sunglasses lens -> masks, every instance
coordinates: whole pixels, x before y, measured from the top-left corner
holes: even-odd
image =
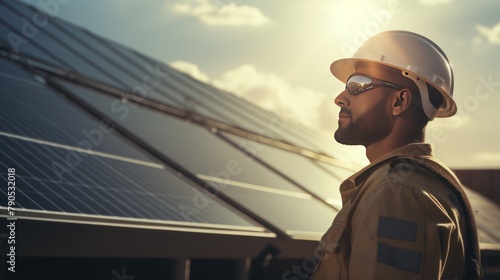
[[[348,79],[348,80],[346,84],[346,88],[351,95],[356,95],[364,91],[372,86],[373,81],[371,78],[364,76],[353,76]]]

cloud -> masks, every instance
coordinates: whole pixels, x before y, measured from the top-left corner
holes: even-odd
[[[263,108],[302,123],[307,126],[319,129],[325,129],[328,122],[323,121],[326,119],[334,120],[336,112],[333,109],[333,103],[328,101],[328,96],[325,94],[306,87],[293,87],[286,81],[277,75],[258,70],[252,65],[246,64],[234,69],[226,72],[220,78],[213,81],[214,85],[220,88],[233,93],[242,98]],[[330,106],[323,106],[326,104]]]
[[[176,13],[184,15],[190,15],[195,17],[207,25],[216,26],[240,26],[244,25],[257,26],[261,26],[266,24],[270,21],[258,8],[246,5],[238,5],[237,2],[241,2],[241,0],[185,0],[185,3],[179,3],[172,6],[172,10]]]
[[[436,120],[429,122],[427,126],[428,131],[436,130],[451,129],[464,129],[474,123],[469,111],[461,111],[464,109],[460,108],[456,115],[449,118],[440,118]],[[459,106],[464,105],[459,103]]]
[[[489,43],[494,44],[500,44],[500,22],[490,28],[485,26],[481,24],[476,25],[476,29],[479,33],[479,34],[483,36],[487,39]],[[479,40],[481,39],[477,39],[475,40]]]
[[[496,153],[492,152],[481,152],[476,154],[475,153],[474,159],[481,161],[496,162],[500,163],[500,152]]]
[[[327,94],[305,87],[294,87],[282,78],[274,74],[258,70],[253,66],[249,64],[245,64],[226,72],[220,77],[216,79],[212,79],[209,83],[221,89],[229,92],[258,106],[287,118],[301,123],[307,126],[331,132],[336,122],[335,122],[338,111],[330,98]],[[187,73],[194,77],[200,77],[204,79],[209,77],[204,74],[199,76],[201,72],[196,65],[188,62],[176,62],[171,64],[174,68]]]
[[[418,2],[423,5],[429,5],[427,6],[432,5],[443,4],[452,2],[454,0],[419,0]]]
[[[169,63],[170,66],[182,72],[187,74],[196,79],[206,83],[210,82],[210,79],[207,74],[201,71],[200,70],[197,65],[194,64],[189,62],[183,61],[176,61]]]

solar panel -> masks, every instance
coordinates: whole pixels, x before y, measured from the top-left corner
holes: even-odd
[[[122,66],[134,73],[137,77],[141,77],[142,83],[137,85],[130,89],[132,94],[142,97],[163,102],[178,108],[189,110],[208,117],[221,120],[219,115],[215,112],[209,110],[188,96],[172,85],[172,71],[164,69],[163,62],[155,61],[145,60],[134,51],[109,40],[90,34],[86,32],[82,32],[82,36],[94,41],[101,46],[97,51],[100,52],[114,63]]]
[[[112,132],[103,133],[100,143],[89,149],[78,145],[85,136],[84,132],[99,128],[99,122],[80,109],[62,99],[12,62],[0,58],[0,84],[4,85],[0,92],[3,101],[0,105],[0,159],[1,174],[6,175],[7,168],[16,168],[17,182],[16,207],[32,210],[154,220],[256,227],[256,225],[223,202],[202,194],[201,189],[179,177],[172,171]],[[1,199],[0,205],[6,206],[7,199]],[[6,190],[1,188],[2,196],[6,198]],[[203,204],[196,203],[196,199],[202,199]]]
[[[71,63],[71,69],[78,69],[77,72],[89,76],[88,69],[83,63],[90,63],[107,77],[122,84],[121,88],[152,99],[167,103],[176,107],[188,110],[233,126],[245,129],[266,137],[294,144],[307,149],[337,157],[337,149],[325,150],[323,146],[305,136],[315,134],[308,130],[299,133],[298,126],[288,120],[280,118],[232,95],[223,92],[213,87],[194,80],[171,69],[162,62],[148,57],[105,39],[96,36],[57,19],[53,19],[48,22],[43,31],[50,35],[52,41],[43,40],[39,42],[48,50],[57,49],[61,45],[79,58],[84,58],[85,62],[77,59],[65,59],[65,63]],[[28,17],[34,12],[23,5],[9,4],[12,9]],[[144,86],[140,80],[150,76],[156,80],[153,89]],[[59,46],[52,47],[53,43]],[[38,42],[35,37],[34,44]]]
[[[142,65],[138,65],[126,55],[114,44],[107,40],[98,37],[70,24],[55,20],[51,21],[55,28],[59,29],[64,33],[70,34],[79,40],[77,43],[83,44],[90,50],[98,55],[107,62],[103,67],[118,68],[120,73],[132,78],[127,78],[128,86],[128,91],[132,93],[178,107],[181,107],[185,102],[184,98],[177,94],[172,94],[165,86],[167,77],[162,73],[159,74],[156,69],[156,64]]]
[[[72,27],[69,31],[57,24],[59,20],[51,19],[31,39],[30,43],[41,46],[54,55],[63,59],[70,66],[63,68],[70,69],[77,69],[75,72],[135,94],[142,96],[147,95],[149,98],[170,104],[178,104],[166,95],[162,95],[152,88],[151,83],[157,83],[151,79],[144,80],[149,75],[146,69],[135,69],[135,67],[130,65],[120,65],[120,60],[112,59],[108,56],[100,53],[104,48],[97,49],[91,46],[92,41],[88,42],[83,39],[89,39],[88,33],[81,29]],[[23,5],[11,3],[4,3],[4,5],[17,13],[17,16],[10,12],[9,19],[31,18],[33,17],[33,11]],[[130,70],[136,70],[137,74],[132,74]]]
[[[115,100],[105,95],[78,85],[57,79],[58,83],[68,89],[80,98],[107,115],[107,117],[128,128],[133,134],[138,136],[146,142],[180,163],[196,174],[212,175],[225,170],[228,162],[237,161],[244,171],[234,177],[241,181],[261,185],[270,184],[278,188],[293,190],[297,188],[264,167],[252,161],[249,157],[230,146],[206,129],[168,115],[134,105],[126,115],[119,112],[114,112],[107,106]],[[129,102],[121,105],[128,108]]]
[[[65,101],[58,97],[56,93],[50,91],[42,84],[34,80],[32,75],[25,72],[10,61],[0,59],[0,82],[3,86],[0,90],[4,102],[0,102],[0,118],[4,121],[0,122],[0,132],[38,139],[65,145],[98,151],[103,151],[112,154],[144,160],[150,159],[142,153],[128,147],[123,140],[110,133],[110,129],[105,123],[97,121],[81,110],[71,106]]]
[[[295,126],[286,119],[280,118],[273,114],[243,100],[214,87],[200,82],[188,76],[171,69],[162,62],[132,51],[109,41],[109,45],[114,45],[117,51],[121,52],[133,61],[144,68],[149,65],[156,65],[161,73],[169,73],[169,79],[162,86],[169,88],[168,92],[170,96],[181,94],[185,99],[194,101],[194,111],[202,115],[261,135],[286,142],[290,142],[315,151],[321,151],[322,148],[294,130]],[[279,125],[279,129],[268,130],[274,126]]]
[[[270,166],[296,182],[305,189],[315,194],[325,201],[336,206],[339,210],[341,207],[341,197],[338,189],[344,178],[336,173],[331,173],[320,167],[316,161],[298,154],[287,151],[271,146],[261,146],[261,150],[257,152],[250,150],[248,151]],[[224,136],[237,145],[241,143],[246,143],[245,145],[241,145],[243,149],[250,147],[256,147],[259,145],[254,141],[225,133],[222,133]],[[334,168],[341,169],[339,166]]]
[[[49,32],[44,28],[36,28],[35,23],[30,21],[31,17],[27,17],[15,9],[11,7],[12,3],[6,2],[0,2],[2,8],[11,10],[12,12],[8,13],[4,13],[4,20],[12,24],[10,27],[21,36],[23,36],[29,28],[32,28],[30,32],[29,41],[45,47],[47,51],[71,65],[72,69],[78,69],[79,72],[98,81],[120,88],[124,87],[123,82],[109,76],[100,69],[94,61],[90,61],[83,55],[70,47],[60,38]],[[16,7],[22,7],[22,5],[17,4]],[[50,22],[46,25],[49,26]],[[34,13],[30,13],[30,16]]]
[[[136,60],[142,63],[157,64],[161,71],[171,73],[166,85],[176,88],[170,93],[175,94],[180,93],[190,99],[194,100],[200,109],[206,108],[209,113],[198,111],[201,115],[238,127],[262,136],[301,147],[315,152],[324,154],[334,158],[342,159],[349,162],[353,160],[352,155],[333,139],[333,132],[330,140],[316,131],[299,124],[295,120],[284,117],[263,109],[242,99],[237,97],[233,94],[225,92],[215,87],[192,78],[190,76],[180,73],[172,69],[161,62],[139,54],[134,54]]]
[[[2,18],[0,18],[0,39],[3,43],[7,49],[11,49],[13,51],[17,53],[22,54],[28,57],[34,57],[43,61],[50,65],[56,65],[62,67],[69,67],[68,65],[56,57],[54,57],[38,48],[33,44],[28,44],[26,40],[23,36],[12,31],[13,29],[11,24],[4,22]]]
[[[110,110],[106,105],[112,102],[112,98],[90,89],[57,79],[57,83],[95,108],[127,129],[146,143],[154,147],[165,155],[224,193],[228,194],[244,206],[286,230],[316,231],[321,232],[327,228],[331,217],[335,217],[336,211],[325,203],[313,197],[285,179],[236,149],[206,129],[171,116],[138,106],[134,108],[126,118],[121,118]],[[288,218],[291,215],[307,215],[324,217],[320,219],[301,220]],[[273,209],[273,202],[282,204],[284,211]],[[274,197],[270,201],[267,197]]]
[[[278,193],[266,192],[233,186],[229,184],[223,191],[243,205],[253,210],[257,213],[288,232],[292,236],[297,232],[306,232],[315,233],[316,238],[320,237],[328,228],[333,220],[337,212],[323,203],[319,203],[315,200],[303,193],[303,195],[286,195]]]
[[[1,154],[3,159],[0,165],[3,171],[12,167],[16,168],[16,179],[17,185],[16,206],[26,209],[129,218],[234,225],[255,227],[255,225],[229,210],[207,196],[203,197],[205,201],[202,209],[193,204],[193,198],[197,195],[196,189],[160,165],[154,165],[83,154],[71,150],[0,136]],[[73,162],[73,166],[57,167],[66,161],[68,154],[80,159]],[[5,207],[7,199],[3,199],[1,204]],[[0,191],[6,196],[6,189]]]
[[[468,198],[473,209],[476,221],[479,241],[482,243],[491,244],[500,244],[500,205],[499,205],[488,199],[485,199],[484,196],[473,190],[468,188],[463,188],[466,192]]]
[[[168,67],[162,62],[146,58],[127,48],[105,39],[99,38],[103,42],[113,48],[118,53],[134,64],[140,69],[150,69],[149,73],[157,73],[152,75],[160,76],[161,81],[158,85],[157,88],[162,94],[178,101],[176,107],[182,108],[209,118],[230,124],[242,126],[242,124],[234,121],[233,119],[240,120],[239,116],[231,115],[231,117],[226,117],[227,113],[224,112],[220,106],[210,106],[213,102],[193,91],[188,87],[178,81],[179,74]],[[149,75],[146,71],[143,75]]]

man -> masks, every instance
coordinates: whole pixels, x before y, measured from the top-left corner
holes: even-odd
[[[320,245],[324,253],[312,277],[313,280],[326,279],[406,279],[479,279],[481,274],[478,242],[474,218],[468,201],[459,182],[451,171],[433,157],[432,147],[424,142],[426,124],[435,117],[449,117],[456,113],[457,108],[452,98],[453,90],[453,74],[449,61],[441,49],[434,43],[421,35],[404,31],[386,31],[371,37],[359,48],[353,58],[337,60],[330,65],[332,74],[346,84],[346,89],[335,98],[335,102],[340,108],[338,127],[334,137],[338,142],[349,145],[364,145],[370,164],[343,182],[340,187],[343,203],[343,207],[322,239]]]

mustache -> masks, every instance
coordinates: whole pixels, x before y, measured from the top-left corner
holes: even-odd
[[[347,115],[352,116],[351,111],[348,109],[344,107],[343,106],[340,110],[339,114],[343,114]]]

